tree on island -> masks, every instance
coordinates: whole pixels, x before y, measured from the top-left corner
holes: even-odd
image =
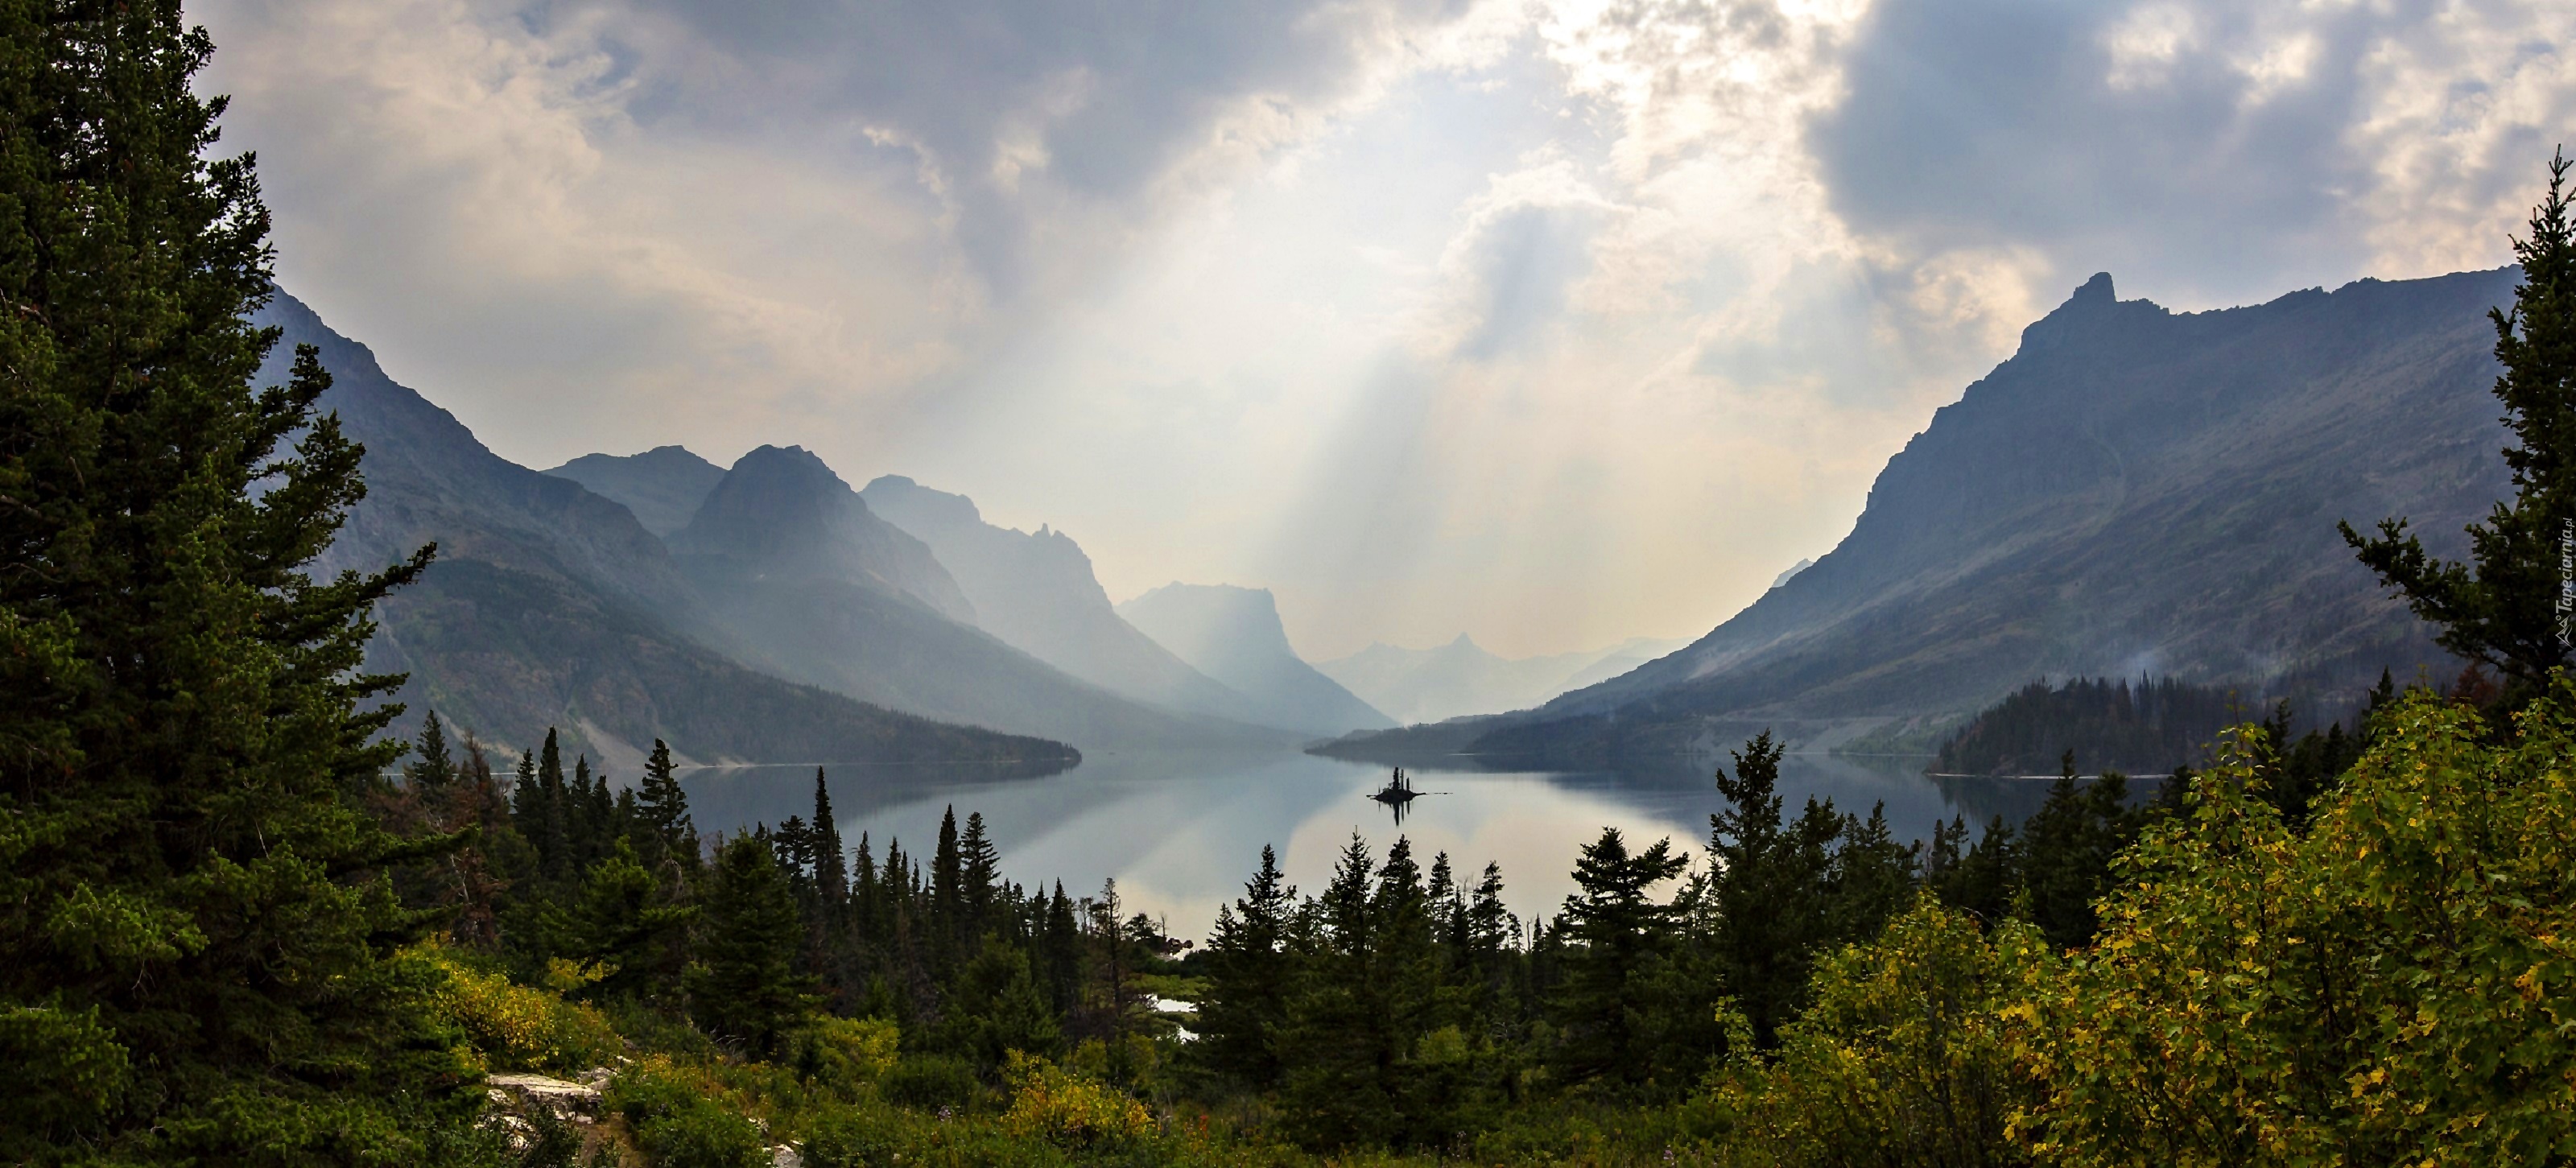
[[[2485,522],[2468,526],[2473,565],[2431,557],[2401,517],[2381,520],[2376,537],[2365,537],[2343,522],[2339,528],[2360,559],[2420,617],[2438,627],[2437,644],[2459,656],[2502,672],[2508,701],[2535,696],[2550,670],[2567,664],[2576,624],[2576,541],[2576,237],[2571,237],[2566,179],[2572,164],[2562,153],[2552,156],[2547,192],[2529,220],[2530,236],[2513,244],[2523,274],[2512,308],[2489,311],[2497,336],[2494,354],[2505,369],[2493,388],[2518,443],[2502,450],[2516,489],[2513,501],[2497,503]]]

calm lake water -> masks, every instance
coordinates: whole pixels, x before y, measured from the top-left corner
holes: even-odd
[[[1422,792],[1399,827],[1389,809],[1369,799],[1391,768],[1297,754],[1201,755],[1096,752],[1074,769],[1043,777],[1006,777],[958,767],[826,767],[840,832],[851,847],[867,832],[880,855],[891,837],[926,864],[944,809],[982,813],[1008,878],[1029,885],[1061,880],[1072,895],[1092,893],[1113,876],[1132,909],[1164,917],[1174,936],[1203,938],[1219,907],[1241,894],[1265,844],[1278,848],[1283,868],[1301,890],[1321,890],[1340,851],[1357,831],[1379,856],[1399,834],[1409,836],[1423,863],[1444,850],[1463,874],[1500,862],[1511,908],[1525,919],[1556,911],[1573,888],[1570,873],[1580,847],[1617,825],[1636,847],[1667,836],[1698,859],[1706,848],[1710,815],[1722,806],[1711,777],[1718,760],[1676,760],[1653,769],[1585,772],[1406,769]],[[1956,814],[1978,824],[1998,812],[2018,816],[2033,808],[2045,785],[1988,781],[1964,788],[1926,778],[1920,757],[1870,758],[1793,754],[1783,760],[1781,792],[1790,815],[1811,795],[1863,813],[1880,802],[1899,838],[1920,838]],[[732,831],[812,813],[813,766],[704,769],[683,777],[695,820],[703,832]]]

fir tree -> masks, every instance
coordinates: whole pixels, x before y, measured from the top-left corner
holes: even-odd
[[[1828,886],[1834,845],[1843,823],[1829,805],[1810,801],[1798,820],[1784,821],[1776,786],[1782,748],[1765,731],[1733,754],[1735,773],[1719,770],[1716,785],[1729,807],[1711,817],[1712,870],[1706,880],[1705,903],[1713,922],[1707,957],[1714,962],[1713,980],[1735,999],[1752,1024],[1756,1041],[1767,1048],[1803,998],[1809,969],[1818,950],[1835,939],[1828,925]]]
[[[362,491],[360,451],[316,405],[329,380],[311,349],[298,351],[287,385],[255,391],[250,383],[277,336],[243,320],[271,295],[266,214],[249,157],[210,160],[223,101],[190,90],[213,47],[173,0],[111,4],[5,3],[0,15],[0,462],[0,843],[0,1160],[219,1163],[419,1162],[444,1155],[430,1141],[479,1094],[428,1024],[429,970],[395,952],[428,922],[399,908],[379,865],[397,846],[341,799],[394,764],[399,743],[369,744],[400,708],[375,702],[400,680],[361,671],[372,605],[427,564],[428,551],[381,573],[325,575],[315,565]]]
[[[813,1006],[811,979],[797,969],[804,931],[782,866],[765,837],[757,833],[732,837],[719,849],[701,908],[702,925],[688,982],[692,1015],[710,1031],[764,1057],[777,1051],[780,1041]]]
[[[2058,947],[2071,948],[2089,943],[2099,925],[2094,902],[2112,886],[2111,861],[2136,835],[2141,818],[2126,806],[2126,777],[2109,771],[2088,784],[2079,783],[2071,750],[2061,760],[2061,777],[2053,784],[2046,802],[2026,823],[2020,837],[2020,865],[2033,921]]]
[[[994,914],[1000,887],[998,852],[987,837],[985,823],[979,811],[969,815],[958,841],[959,885],[959,910],[963,919],[963,934],[979,935],[994,924]]]
[[[1672,941],[1671,909],[1653,900],[1650,890],[1682,873],[1689,858],[1673,852],[1667,839],[1632,855],[1617,828],[1605,828],[1600,838],[1583,849],[1573,875],[1579,891],[1568,897],[1557,928],[1565,953],[1565,982],[1554,1003],[1566,1036],[1559,1058],[1573,1079],[1614,1077],[1643,1080],[1652,1064],[1640,1054],[1649,1040],[1637,1031],[1646,1009],[1643,973]]]
[[[1206,948],[1209,985],[1200,1009],[1201,1055],[1211,1068],[1260,1088],[1275,1083],[1281,1069],[1272,1044],[1285,1019],[1292,972],[1284,944],[1288,919],[1295,896],[1278,867],[1274,848],[1264,845],[1259,869],[1246,886],[1246,893],[1229,907],[1221,907]]]
[[[441,791],[456,779],[457,766],[449,749],[442,725],[435,712],[427,713],[414,747],[415,761],[404,765],[405,779],[415,787],[431,791]]]
[[[698,862],[700,846],[688,808],[686,796],[676,776],[676,768],[666,742],[656,738],[638,792],[638,809],[653,846],[646,854],[647,860],[656,862],[665,857],[676,859],[686,871],[694,871]]]
[[[2438,628],[2437,642],[2456,655],[2498,669],[2507,679],[2506,699],[2514,702],[2535,694],[2550,670],[2566,665],[2576,627],[2564,557],[2576,553],[2576,229],[2571,229],[2566,179],[2572,164],[2561,153],[2550,160],[2548,187],[2529,222],[2529,237],[2513,241],[2522,276],[2512,309],[2491,309],[2496,359],[2505,369],[2493,388],[2517,443],[2502,452],[2516,491],[2513,501],[2497,503],[2486,521],[2468,526],[2472,564],[2434,559],[2400,518],[2383,519],[2375,537],[2364,537],[2345,522],[2338,527],[2363,562],[2420,617]]]

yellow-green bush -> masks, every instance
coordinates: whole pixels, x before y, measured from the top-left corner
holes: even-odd
[[[796,1071],[816,1086],[847,1096],[868,1085],[880,1081],[895,1066],[899,1052],[900,1027],[888,1020],[820,1017],[798,1033],[792,1041],[792,1056]]]
[[[2493,743],[2475,713],[2422,693],[2373,715],[2374,744],[2297,833],[2260,796],[2263,754],[2248,741],[2194,785],[2185,813],[2148,831],[2124,861],[2135,884],[2105,901],[2097,944],[2039,982],[2028,1015],[2038,1026],[2025,1054],[2048,1091],[2022,1125],[2043,1158],[2068,1165],[2227,1165],[2308,1163],[2559,1164],[2576,1155],[2576,691],[2564,680],[2522,716],[2510,741]]]
[[[431,943],[415,951],[445,971],[447,985],[438,995],[437,1007],[461,1029],[486,1070],[576,1070],[598,1065],[622,1050],[622,1041],[611,1025],[594,1008],[567,1001],[545,990],[516,985],[501,975],[473,969],[447,949]]]
[[[1140,1141],[1155,1135],[1158,1129],[1150,1113],[1138,1100],[1094,1079],[1072,1074],[1046,1061],[1013,1053],[1005,1074],[1013,1092],[1011,1105],[1002,1120],[1005,1131],[1022,1138],[1041,1138],[1064,1147],[1083,1148]]]
[[[1972,919],[1925,894],[1875,940],[1820,962],[1813,979],[1814,1004],[1782,1032],[1776,1060],[1754,1056],[1750,1026],[1739,1014],[1731,1018],[1730,1059],[1716,1076],[1718,1107],[1737,1121],[1728,1148],[1734,1162],[1765,1165],[1850,1164],[1948,1166],[2025,1164],[2028,1154],[2010,1137],[2010,1118],[2034,1099],[2034,1086],[2015,1064],[2016,1004],[2025,999],[2027,978],[2051,961],[2044,938],[2026,922],[2007,922],[1989,939]]]

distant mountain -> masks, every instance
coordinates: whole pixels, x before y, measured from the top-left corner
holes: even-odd
[[[673,552],[683,557],[711,557],[758,566],[769,577],[856,582],[913,600],[951,621],[973,625],[975,608],[926,544],[875,515],[855,491],[816,456],[800,447],[763,446],[743,455],[707,494],[691,521],[666,540]]]
[[[1681,646],[1684,642],[1638,638],[1608,649],[1509,660],[1492,654],[1463,634],[1449,644],[1431,649],[1410,649],[1378,643],[1347,657],[1317,663],[1315,668],[1402,724],[1434,722],[1467,715],[1501,713],[1535,707],[1568,690],[1606,680]]]
[[[714,643],[747,663],[796,681],[922,716],[1065,740],[1086,748],[1105,745],[1204,746],[1291,742],[1285,733],[1147,706],[1067,674],[973,625],[975,609],[926,544],[875,515],[864,500],[815,456],[798,448],[763,447],[742,457],[709,494],[695,518],[668,540],[675,560],[702,598],[717,630]]]
[[[420,580],[381,605],[367,668],[411,674],[398,699],[409,706],[402,726],[414,725],[428,710],[496,745],[525,748],[559,725],[579,748],[631,775],[654,737],[665,738],[684,756],[704,761],[893,761],[1028,760],[1065,766],[1079,757],[1059,743],[935,723],[759,673],[703,645],[699,600],[662,545],[626,508],[570,482],[518,466],[491,453],[453,416],[388,378],[365,347],[331,331],[308,307],[281,292],[254,320],[285,330],[262,375],[263,384],[283,381],[296,344],[315,344],[335,381],[321,403],[363,447],[367,494],[319,566],[324,571],[377,569],[434,540],[439,558]]]
[[[2517,272],[2505,270],[2297,292],[2256,307],[2178,314],[2143,300],[2119,301],[2105,274],[2025,331],[2019,351],[1936,415],[1881,474],[1852,533],[1835,549],[1684,650],[1516,717],[1337,746],[1346,754],[1439,748],[1591,759],[1715,748],[1748,725],[1972,713],[2038,677],[2154,675],[2304,697],[2320,716],[2349,701],[2389,666],[2402,678],[2427,668],[2441,681],[2458,668],[2344,547],[2333,525],[2404,514],[2442,555],[2463,552],[2462,527],[2507,493],[2487,308],[2509,303]]]
[[[924,543],[953,576],[973,609],[977,626],[1006,642],[1072,675],[1137,700],[1249,722],[1262,721],[1262,712],[1249,699],[1200,673],[1117,615],[1087,556],[1069,536],[1043,528],[1033,534],[986,523],[971,498],[927,488],[906,477],[887,475],[870,482],[859,495],[873,513]]]
[[[724,469],[675,444],[628,456],[587,454],[543,473],[579,482],[594,493],[625,505],[650,533],[665,538],[686,525],[724,474]]]
[[[1392,720],[1298,657],[1288,641],[1273,598],[1267,590],[1174,583],[1129,600],[1115,609],[1118,615],[1199,671],[1250,698],[1263,713],[1263,722],[1318,734],[1337,735],[1355,730],[1392,727]]]

